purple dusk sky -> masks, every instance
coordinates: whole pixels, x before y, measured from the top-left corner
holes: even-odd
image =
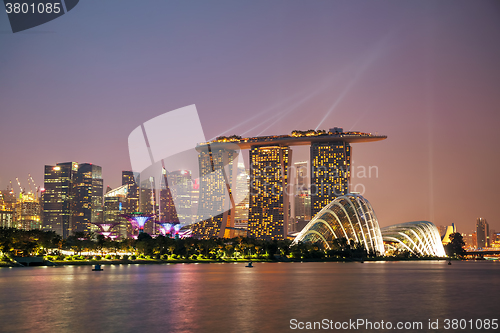
[[[221,134],[246,136],[289,133],[295,129],[326,129],[337,126],[352,130],[388,135],[388,140],[353,145],[353,175],[357,176],[360,167],[378,166],[378,177],[353,179],[353,185],[362,184],[366,189],[364,196],[372,203],[382,226],[417,220],[429,220],[438,225],[456,224],[460,232],[471,232],[478,217],[486,218],[491,228],[500,232],[500,219],[496,210],[499,200],[500,126],[500,1],[362,1],[310,0],[142,1],[109,0],[105,1],[83,1],[61,18],[13,35],[5,12],[0,13],[0,190],[19,177],[24,188],[28,186],[26,179],[31,172],[37,185],[43,184],[43,166],[69,161],[102,165],[105,186],[115,187],[121,184],[121,171],[130,169],[127,138],[133,129],[153,117],[187,105],[196,104],[207,140]],[[296,160],[307,158],[307,148],[293,148]]]

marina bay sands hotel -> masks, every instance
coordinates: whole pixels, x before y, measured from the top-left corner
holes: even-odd
[[[238,136],[221,137],[209,142],[199,144],[196,148],[199,153],[200,191],[198,206],[198,222],[192,226],[192,236],[197,238],[228,237],[230,229],[234,229],[234,212],[238,199],[235,192],[236,166],[234,162],[240,149],[249,149],[250,172],[249,208],[248,217],[248,236],[259,239],[272,240],[286,239],[289,221],[290,167],[292,156],[291,146],[310,146],[311,217],[315,216],[319,211],[337,197],[348,193],[351,174],[351,143],[378,141],[388,137],[358,132],[343,132],[343,128],[333,128],[328,131],[294,131],[289,135],[242,138]]]

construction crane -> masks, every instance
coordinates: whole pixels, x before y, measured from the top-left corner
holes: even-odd
[[[25,191],[22,189],[19,179],[16,177],[16,180],[20,189],[20,197],[23,193],[24,194]]]
[[[33,193],[34,193],[36,199],[38,198],[39,190],[39,189],[36,185],[31,174],[28,174],[28,183],[30,188],[30,192]],[[32,183],[36,191],[33,192],[31,185]]]

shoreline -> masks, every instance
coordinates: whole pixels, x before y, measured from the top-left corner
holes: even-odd
[[[426,261],[447,261],[451,260],[456,261],[469,261],[465,260],[444,258],[408,258],[404,259],[400,258],[369,258],[361,260],[359,259],[338,259],[334,258],[328,259],[299,259],[281,258],[281,260],[265,259],[242,259],[204,260],[173,260],[151,259],[125,260],[121,259],[97,260],[76,260],[68,261],[64,260],[60,261],[51,261],[45,260],[41,265],[39,264],[26,266],[18,264],[14,262],[0,262],[0,267],[20,267],[71,266],[92,266],[97,264],[102,265],[133,265],[137,264],[144,265],[181,264],[199,264],[230,263],[246,263],[250,262],[257,263],[263,262],[268,263],[296,263],[319,262],[342,262],[346,263],[381,262],[391,262]],[[473,260],[476,261],[486,261],[484,260]]]

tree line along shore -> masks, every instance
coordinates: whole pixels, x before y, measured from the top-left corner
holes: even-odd
[[[174,239],[160,235],[153,238],[147,233],[139,234],[138,239],[129,238],[121,240],[112,240],[101,235],[78,232],[66,239],[62,239],[59,235],[52,231],[34,230],[24,230],[13,228],[0,228],[0,266],[12,266],[16,257],[41,257],[50,262],[58,264],[85,264],[102,263],[111,264],[134,263],[149,263],[153,264],[164,263],[207,262],[272,261],[346,261],[440,259],[444,258],[416,256],[408,251],[396,253],[389,257],[368,252],[361,243],[357,243],[341,238],[334,240],[332,248],[327,250],[321,248],[319,244],[299,243],[291,246],[291,240],[276,240],[268,241],[242,237],[227,239],[218,238],[208,239],[196,239],[192,238]],[[459,257],[458,253],[449,253],[453,256]]]

